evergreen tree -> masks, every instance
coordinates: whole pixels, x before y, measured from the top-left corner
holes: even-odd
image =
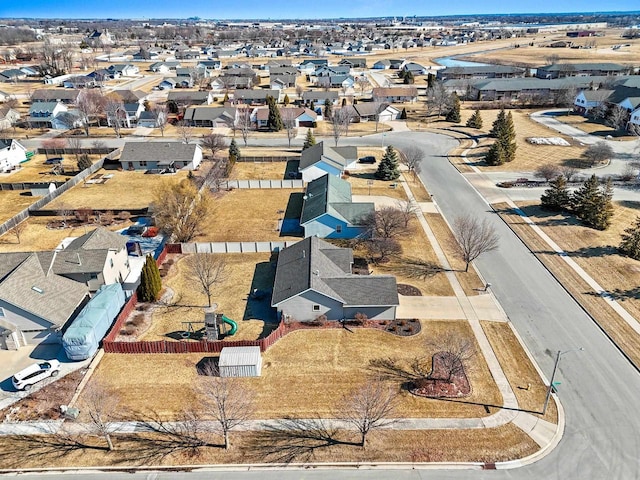
[[[283,104],[286,106],[288,106],[290,102],[290,100],[287,93],[286,95],[285,93],[285,97],[283,99]]]
[[[429,73],[427,77],[427,88],[433,88],[435,83],[436,76],[434,74],[430,73]]]
[[[324,120],[327,121],[331,120],[332,114],[332,108],[331,103],[329,99],[325,99],[324,105],[323,116]]]
[[[374,176],[379,179],[388,181],[398,179],[400,175],[398,157],[397,159],[397,154],[391,145],[389,144]]]
[[[305,150],[316,144],[316,142],[312,129],[309,128],[306,135],[302,150]]]
[[[141,274],[141,282],[138,291],[139,300],[143,302],[150,302],[156,300],[162,288],[162,283],[157,263],[151,255],[147,255]]]
[[[506,113],[504,109],[501,109],[493,123],[489,134],[491,137],[498,138],[499,134],[503,127],[506,121]]]
[[[407,115],[406,108],[403,108],[399,117],[399,119],[404,120],[408,119],[407,118]]]
[[[507,115],[505,123],[499,138],[505,151],[505,158],[507,162],[514,161],[515,157],[517,146],[515,141],[516,137],[515,127],[513,121],[512,113],[510,111]]]
[[[456,123],[460,123],[461,119],[460,114],[460,101],[455,91],[451,96],[451,109],[447,113],[445,120],[451,122]]]
[[[315,105],[314,101],[311,101],[310,104],[309,108],[310,110],[315,112]]]
[[[577,217],[583,221],[587,226],[601,230],[605,230],[610,224],[611,218],[613,214],[613,207],[611,203],[612,193],[612,188],[610,180],[607,182],[607,186],[601,189],[597,178],[594,173],[579,189],[575,191],[571,199],[572,208]]]
[[[234,161],[238,159],[241,156],[239,148],[236,143],[234,138],[232,139],[230,143],[228,152],[230,161]]]
[[[407,85],[416,83],[415,82],[415,78],[414,75],[411,71],[407,71],[404,76],[403,79],[403,83]]]
[[[567,185],[567,181],[565,175],[558,175],[554,180],[550,181],[550,188],[547,189],[541,197],[541,207],[548,210],[559,211],[564,210],[569,208],[571,201],[571,197]]]
[[[622,235],[622,240],[618,248],[620,252],[636,260],[640,260],[640,216],[635,218],[636,219],[633,225],[626,229]]]
[[[267,122],[267,128],[271,131],[279,131],[283,129],[284,125],[278,108],[275,99],[271,96],[267,96],[266,100],[269,111],[269,114]]]
[[[501,142],[497,140],[489,149],[485,157],[485,161],[488,165],[493,166],[501,165],[505,163],[506,159],[504,149]]]
[[[475,110],[474,114],[470,117],[466,123],[466,126],[472,128],[481,129],[483,125],[482,118],[479,110]]]

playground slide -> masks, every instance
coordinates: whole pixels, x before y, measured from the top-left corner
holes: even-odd
[[[238,326],[236,322],[223,315],[222,318],[223,322],[226,323],[231,326],[231,330],[228,333],[228,335],[233,335],[237,332]]]

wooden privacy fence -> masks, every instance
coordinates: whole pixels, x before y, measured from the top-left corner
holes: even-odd
[[[178,248],[172,247],[171,253],[262,253],[268,253],[281,250],[298,242],[296,241],[267,241],[263,242],[200,242],[184,243],[180,244],[180,252],[174,251]]]

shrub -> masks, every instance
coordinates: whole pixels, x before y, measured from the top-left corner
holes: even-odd
[[[399,320],[398,323],[398,325],[403,326],[405,326],[407,324],[406,320]]]
[[[139,326],[143,324],[145,321],[145,315],[143,314],[137,314],[131,319],[129,323],[135,326]]]

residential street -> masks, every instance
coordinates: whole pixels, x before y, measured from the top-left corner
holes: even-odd
[[[491,283],[493,292],[545,374],[550,377],[556,352],[584,347],[585,351],[568,353],[562,357],[556,377],[559,395],[566,414],[565,435],[557,448],[540,461],[516,469],[496,471],[466,470],[405,470],[333,470],[243,471],[244,467],[231,472],[207,471],[152,473],[114,473],[61,475],[56,478],[83,479],[103,478],[117,480],[126,478],[147,479],[299,479],[427,479],[497,479],[635,479],[640,478],[640,436],[640,420],[636,407],[640,390],[640,375],[591,320],[493,211],[477,191],[496,196],[497,189],[484,176],[473,174],[462,176],[448,161],[446,154],[457,142],[449,137],[424,133],[393,132],[385,134],[385,143],[399,147],[418,145],[429,155],[424,161],[421,177],[443,213],[450,222],[458,215],[467,211],[479,219],[487,219],[499,232],[501,239],[500,248],[480,258],[475,264],[486,280]],[[382,135],[361,138],[341,139],[340,145],[380,145]],[[27,478],[46,478],[50,475],[23,475]],[[274,139],[260,142],[274,144],[287,141]]]

